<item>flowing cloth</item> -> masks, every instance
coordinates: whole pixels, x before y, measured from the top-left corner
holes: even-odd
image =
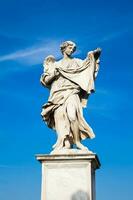
[[[95,136],[92,129],[91,128],[87,123],[83,117],[82,108],[86,106],[88,95],[94,91],[94,64],[85,60],[86,61],[83,61],[79,59],[74,58],[64,66],[64,63],[62,66],[62,62],[61,60],[55,63],[54,67],[57,69],[60,75],[54,80],[53,81],[50,86],[50,95],[47,103],[43,105],[42,113],[41,114],[44,120],[50,128],[55,129],[56,129],[56,120],[58,120],[58,116],[61,112],[62,113],[64,120],[65,126],[64,124],[64,128],[62,131],[62,141],[63,141],[67,135],[73,138],[73,134],[70,128],[71,124],[68,113],[67,112],[67,107],[69,104],[73,104],[76,109],[76,116],[77,116],[80,139],[90,138],[94,138]],[[43,84],[48,87],[50,85],[47,85],[45,81],[45,77],[50,75],[50,69],[46,71],[48,72],[43,74],[42,79]],[[74,144],[74,139],[73,142]]]

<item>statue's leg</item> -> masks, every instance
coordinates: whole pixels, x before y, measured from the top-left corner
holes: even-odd
[[[70,96],[67,106],[67,113],[69,120],[71,124],[71,129],[73,134],[74,140],[75,145],[76,143],[77,148],[84,150],[88,149],[88,148],[81,144],[80,139],[79,124],[77,123],[79,123],[77,118],[78,106],[76,101],[76,97],[75,100],[72,96],[72,99]]]
[[[56,144],[54,145],[55,147],[55,149],[60,149],[64,147],[69,148],[70,148],[70,143],[68,139],[68,136],[70,132],[70,125],[69,121],[65,118],[64,112],[64,108],[65,107],[61,106],[56,110],[55,111],[54,115],[55,123],[55,127],[57,134],[57,138],[58,136]]]

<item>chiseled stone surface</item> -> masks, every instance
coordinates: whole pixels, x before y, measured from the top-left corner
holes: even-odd
[[[96,154],[74,154],[76,153],[69,155],[38,155],[36,156],[37,160],[41,162],[42,166],[42,189],[41,200],[95,200],[95,170],[99,168],[100,167],[100,163],[98,158]]]
[[[44,120],[48,126],[56,131],[57,135],[57,140],[53,147],[56,151],[64,148],[69,149],[73,148],[74,143],[78,149],[85,150],[88,149],[80,141],[87,138],[93,139],[95,135],[92,129],[89,125],[85,120],[83,116],[83,108],[86,107],[88,98],[95,90],[95,80],[97,76],[99,69],[99,59],[102,49],[98,48],[92,51],[88,52],[86,58],[82,60],[82,59],[72,57],[72,55],[76,49],[76,44],[71,41],[66,41],[61,44],[60,49],[62,53],[63,58],[57,61],[52,55],[45,58],[44,63],[44,72],[41,77],[41,81],[42,85],[50,90],[50,95],[47,103],[44,104],[42,110],[41,114]]]
[[[80,154],[93,154],[93,152],[87,149],[79,150],[81,149],[67,149],[63,148],[65,149],[62,148],[60,149],[59,150],[55,149],[49,154],[54,155],[60,154],[58,155],[63,154],[67,155]]]

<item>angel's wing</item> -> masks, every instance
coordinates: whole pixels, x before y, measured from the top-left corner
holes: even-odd
[[[46,57],[43,63],[44,72],[43,73],[41,76],[40,81],[43,85],[44,86],[48,87],[49,89],[50,86],[48,82],[47,84],[46,78],[50,79],[48,80],[52,79],[51,76],[53,76],[55,69],[55,57],[51,55],[50,55]]]
[[[50,55],[46,57],[43,63],[44,71],[46,74],[47,72],[50,68],[54,68],[54,65],[55,61],[56,61],[54,56]]]

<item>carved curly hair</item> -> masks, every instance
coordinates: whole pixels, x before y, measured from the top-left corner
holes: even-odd
[[[66,41],[64,42],[60,45],[60,49],[62,53],[63,54],[67,46],[68,48],[69,44],[71,46],[73,46],[73,52],[77,51],[76,50],[76,44],[74,42],[70,41]]]

